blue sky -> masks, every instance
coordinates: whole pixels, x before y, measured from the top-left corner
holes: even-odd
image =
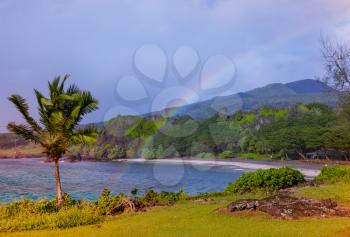
[[[172,93],[189,102],[218,95],[238,92],[275,82],[288,82],[322,75],[322,63],[320,53],[319,39],[321,32],[346,42],[350,40],[350,1],[346,0],[207,0],[182,0],[172,1],[142,0],[136,1],[114,0],[0,0],[0,76],[1,80],[0,97],[0,130],[4,131],[6,124],[10,121],[20,121],[19,116],[6,99],[11,93],[17,93],[27,97],[30,105],[35,108],[32,88],[46,91],[47,81],[60,74],[69,73],[73,82],[85,89],[91,90],[100,101],[100,110],[87,118],[86,122],[103,120],[124,110],[117,106],[122,105],[126,112],[141,113],[147,112],[158,106],[152,106],[157,96]],[[210,57],[223,54],[234,62],[236,69],[234,83],[230,83],[224,90],[216,90],[203,94],[199,87],[194,86],[201,77],[201,68]],[[159,61],[152,54],[144,56],[164,67],[164,82],[156,84],[144,77],[135,69],[134,56],[139,48],[149,44],[155,45],[163,51],[166,62]],[[182,81],[174,71],[172,59],[177,48],[187,46],[197,51],[199,63],[188,79]],[[124,85],[122,89],[131,94],[144,95],[149,96],[137,102],[129,102],[117,95],[116,88],[121,78],[136,78],[137,85]],[[188,88],[188,93],[182,98],[181,87]],[[221,70],[214,70],[212,79],[216,81],[215,72]]]

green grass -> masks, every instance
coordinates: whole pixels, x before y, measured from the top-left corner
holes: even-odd
[[[350,167],[346,166],[341,166],[335,165],[337,166],[325,166],[321,169],[321,173],[316,178],[316,180],[324,183],[331,184],[331,183],[344,182],[350,183]]]
[[[91,224],[97,223],[103,219],[101,217],[93,213],[89,210],[82,210],[75,208],[70,208],[66,210],[61,210],[57,213],[37,214],[20,215],[12,218],[0,218],[0,231],[6,231],[10,232],[14,230],[22,230],[20,231],[39,229],[53,229],[66,228]]]
[[[13,237],[43,237],[47,236],[54,237],[71,237],[75,236],[94,237],[140,236],[145,237],[157,236],[162,237],[167,236],[171,237],[180,236],[201,236],[260,237],[321,237],[348,236],[350,228],[350,218],[306,219],[290,221],[280,220],[275,220],[261,214],[229,215],[218,212],[217,209],[224,207],[232,201],[241,198],[254,197],[254,195],[247,196],[235,196],[213,197],[213,201],[205,203],[190,201],[181,201],[174,206],[168,207],[158,207],[144,213],[134,213],[110,218],[105,222],[97,225],[93,225],[61,230],[51,230],[35,231],[15,233],[0,233],[0,237],[6,236]],[[350,185],[328,185],[315,188],[301,188],[299,192],[312,197],[324,198],[328,197],[330,192],[334,192],[343,197],[341,200],[346,203],[350,202]]]
[[[311,198],[321,199],[325,199],[329,198],[341,204],[350,205],[350,184],[344,183],[338,183],[336,184],[332,184],[322,185],[318,187],[309,187],[297,189],[298,192],[300,196],[303,196]]]

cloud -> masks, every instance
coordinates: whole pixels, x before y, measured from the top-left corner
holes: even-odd
[[[321,66],[317,66],[319,32],[325,28],[335,29],[341,23],[347,20],[350,13],[350,2],[346,0],[264,0],[180,0],[176,1],[146,0],[131,1],[125,0],[54,0],[50,1],[42,0],[23,1],[19,0],[1,0],[0,5],[0,67],[2,84],[0,102],[0,106],[9,112],[0,116],[0,130],[8,121],[20,119],[5,98],[10,94],[16,92],[27,96],[32,106],[35,101],[32,95],[32,87],[45,90],[46,82],[58,74],[70,73],[74,82],[87,89],[92,90],[101,102],[101,111],[106,111],[119,103],[114,96],[114,89],[119,77],[133,74],[132,58],[136,49],[145,44],[158,44],[171,57],[178,47],[188,45],[196,48],[203,62],[212,55],[223,54],[235,60],[238,66],[238,81],[230,91],[244,90],[272,82],[297,80],[320,72]],[[349,27],[339,28],[341,37],[348,37]],[[101,112],[90,117],[87,121],[103,120]],[[150,88],[154,96],[160,91],[156,88]],[[140,107],[137,111],[143,111],[149,109]]]

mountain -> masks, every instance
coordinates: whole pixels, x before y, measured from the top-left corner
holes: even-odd
[[[333,107],[336,105],[339,93],[319,80],[306,79],[284,84],[280,83],[275,83],[248,91],[226,96],[220,96],[204,101],[177,108],[166,109],[162,111],[153,113],[146,115],[165,114],[169,114],[170,110],[172,116],[179,116],[188,115],[196,119],[201,119],[209,117],[220,111],[224,111],[230,114],[236,111],[241,110],[246,111],[258,109],[262,107],[287,107],[299,103],[312,103],[316,102],[326,104]]]

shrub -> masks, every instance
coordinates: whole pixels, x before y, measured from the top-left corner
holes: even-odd
[[[108,151],[108,155],[107,158],[110,159],[116,159],[125,158],[126,156],[126,149],[118,145],[115,146]]]
[[[66,194],[64,194],[65,202],[64,207],[58,207],[55,199],[49,200],[41,200],[36,202],[29,200],[21,200],[0,206],[0,231],[13,231],[36,230],[43,229],[66,228],[83,225],[97,223],[102,219],[93,210],[89,205],[85,205],[84,201],[76,201],[72,199]]]
[[[154,147],[148,148],[144,148],[142,151],[142,157],[146,159],[156,159],[165,158],[167,155],[162,145],[161,145],[156,148]]]
[[[96,212],[100,215],[104,216],[105,215],[114,215],[122,213],[127,211],[131,211],[135,210],[133,200],[123,194],[112,196],[109,190],[108,189],[104,189],[98,201],[96,202],[95,203],[94,208]]]
[[[38,215],[48,213],[53,213],[58,211],[58,208],[56,204],[56,200],[41,200],[37,202],[34,202],[30,200],[23,199],[23,200],[16,201],[11,203],[2,205],[0,208],[0,218],[9,218],[24,215],[22,216],[33,215]]]
[[[183,190],[181,190],[177,193],[171,192],[164,192],[158,193],[153,190],[148,190],[144,196],[145,197],[141,197],[135,198],[135,204],[136,208],[142,209],[146,207],[157,206],[171,205],[175,203],[180,200],[186,199],[186,195]]]
[[[350,167],[342,166],[325,166],[321,169],[321,173],[315,178],[316,181],[320,181],[326,183],[345,182],[350,182]]]
[[[200,153],[194,156],[197,158],[215,158],[215,155],[213,153],[209,153],[204,152]]]
[[[93,157],[95,157],[97,159],[106,159],[108,154],[107,150],[105,148],[98,146],[91,150]]]
[[[89,209],[82,209],[75,207],[67,209],[62,209],[56,214],[52,217],[52,222],[51,227],[52,229],[57,228],[69,228],[79,226],[92,224],[100,222],[101,218],[101,217]]]
[[[145,159],[151,160],[152,159],[157,159],[157,155],[155,150],[150,149],[146,148],[145,147],[142,151],[142,157]]]
[[[254,172],[244,174],[238,179],[233,183],[229,183],[229,184],[225,191],[229,193],[242,193],[251,192],[259,190],[270,191],[275,191],[286,188],[292,187],[305,182],[304,176],[298,171],[287,167],[285,168],[276,169],[274,168],[266,170],[258,170]]]
[[[154,206],[158,206],[171,205],[178,201],[186,198],[186,195],[182,189],[178,193],[170,192],[164,192],[158,193],[152,190],[147,191],[143,197],[137,197],[131,198],[124,195],[125,194],[112,195],[108,189],[104,189],[98,201],[94,202],[94,208],[95,212],[102,216],[109,215],[114,215],[130,211],[136,211],[144,209],[150,207]]]
[[[17,231],[47,229],[66,228],[97,223],[103,220],[104,216],[115,215],[131,211],[141,211],[149,207],[167,205],[171,205],[178,201],[186,198],[186,195],[182,189],[178,193],[168,192],[164,192],[158,193],[152,190],[148,191],[143,197],[136,197],[132,198],[124,195],[125,194],[112,195],[108,189],[104,189],[101,194],[98,200],[94,202],[90,202],[82,200],[78,201],[74,200],[67,194],[64,195],[65,203],[62,207],[58,207],[56,200],[41,200],[36,202],[29,200],[21,200],[0,206],[0,232],[5,231]]]
[[[57,212],[53,213],[48,213],[32,215],[18,215],[14,217],[8,218],[0,218],[0,231],[20,231],[31,230],[48,229],[52,229],[61,228],[59,229],[67,228],[84,225],[92,224],[100,222],[101,218],[89,209],[80,209],[75,207],[66,209],[65,208],[61,209]]]
[[[226,150],[228,151],[223,151],[223,152],[219,154],[219,158],[224,159],[232,158],[234,157],[234,153],[232,151]]]

